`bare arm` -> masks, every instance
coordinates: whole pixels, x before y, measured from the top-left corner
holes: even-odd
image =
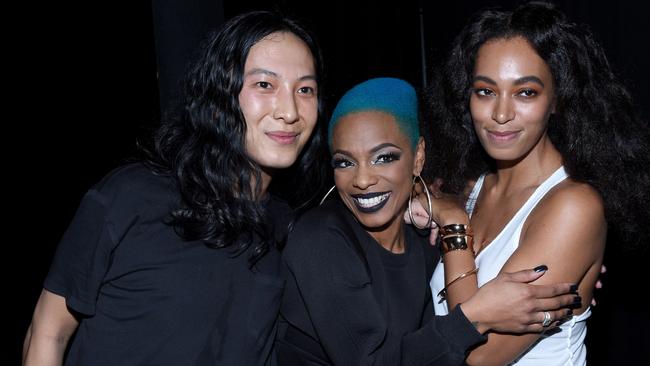
[[[463,295],[454,290],[451,295],[457,297],[456,303],[462,303],[462,310],[479,332],[495,331],[513,333],[522,333],[541,332],[547,329],[540,324],[539,314],[548,310],[556,320],[567,315],[569,306],[573,303],[576,291],[573,283],[556,283],[544,285],[534,285],[528,284],[538,279],[547,272],[541,267],[537,272],[531,269],[510,273],[501,273],[495,278],[478,289],[470,287]],[[434,186],[432,190],[436,198],[433,205],[433,219],[443,226],[452,223],[469,223],[469,218],[458,199],[440,193]],[[471,250],[454,252],[462,261],[453,263],[458,267],[461,273],[468,269],[475,268]],[[420,225],[425,225],[428,214],[418,199],[413,204],[414,216],[416,220],[420,219]],[[437,227],[432,231],[430,241],[432,245],[436,242],[438,231]],[[469,276],[462,281],[476,281],[474,276]],[[423,199],[421,194],[418,198]]]
[[[66,305],[65,298],[43,289],[37,304],[33,315],[32,322],[27,332],[23,348],[23,365],[37,365],[41,366],[54,365],[61,365],[63,361],[63,356],[67,345],[70,338],[78,326],[78,321],[68,309]]]
[[[572,184],[549,194],[529,217],[521,235],[519,247],[502,268],[502,272],[510,272],[534,266],[539,263],[547,264],[549,271],[534,284],[548,284],[562,282],[570,282],[579,284],[579,292],[584,299],[576,313],[584,311],[589,303],[602,260],[606,231],[602,204],[598,195],[593,189],[585,185]],[[513,360],[539,338],[539,334],[511,335],[492,333],[488,337],[488,342],[472,351],[467,360],[467,364],[494,365],[505,364]],[[449,289],[448,304],[450,309],[465,301],[477,291],[476,280],[460,282]],[[454,251],[445,256],[445,269],[466,268],[470,255],[464,251]],[[557,314],[552,319],[557,320]]]

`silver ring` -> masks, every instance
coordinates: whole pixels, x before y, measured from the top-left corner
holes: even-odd
[[[544,327],[548,327],[551,323],[552,322],[551,318],[551,314],[547,311],[545,311],[544,314],[544,318],[542,322],[542,326]]]

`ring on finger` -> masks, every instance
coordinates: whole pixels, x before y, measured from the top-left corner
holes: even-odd
[[[547,327],[552,323],[551,314],[547,311],[544,312],[544,317],[541,325],[544,327]]]

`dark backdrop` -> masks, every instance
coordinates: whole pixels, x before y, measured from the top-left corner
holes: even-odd
[[[177,79],[203,34],[228,18],[243,11],[275,7],[304,19],[317,34],[325,55],[327,78],[323,89],[331,103],[352,85],[366,78],[378,76],[401,76],[421,88],[428,72],[446,51],[468,15],[485,6],[511,6],[515,1],[478,1],[422,2],[406,0],[379,4],[371,1],[345,2],[263,1],[154,0],[121,2],[46,3],[22,8],[8,8],[6,13],[16,19],[6,47],[7,80],[3,137],[5,152],[4,182],[9,182],[5,204],[4,269],[8,288],[10,345],[6,364],[18,364],[22,340],[56,246],[85,191],[107,172],[135,154],[137,140],[144,138],[160,119],[160,108],[169,105],[176,94]],[[650,341],[648,334],[648,309],[642,301],[648,255],[640,252],[622,252],[610,243],[605,260],[609,270],[602,278],[606,288],[596,292],[598,303],[589,322],[588,354],[591,365],[647,364]],[[631,0],[623,2],[581,0],[557,2],[571,17],[590,26],[607,51],[614,68],[627,84],[645,117],[649,116],[650,52],[647,25],[648,8]]]

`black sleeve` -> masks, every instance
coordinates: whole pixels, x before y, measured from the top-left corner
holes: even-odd
[[[48,274],[44,283],[44,288],[53,293],[65,297],[67,306],[82,314],[91,316],[95,314],[96,301],[112,261],[112,253],[134,223],[139,219],[140,209],[147,204],[142,197],[142,187],[146,187],[149,191],[153,190],[149,183],[140,177],[152,175],[139,166],[132,165],[117,169],[105,177],[85,194],[74,216],[59,244]]]
[[[327,218],[309,217],[297,224],[290,237],[283,256],[291,276],[289,280],[295,281],[312,323],[324,350],[335,365],[431,365],[455,365],[463,363],[467,349],[484,339],[468,321],[459,310],[443,317],[434,317],[431,311],[431,319],[421,329],[405,335],[400,339],[387,337],[385,320],[373,294],[371,281],[360,259],[355,253],[351,243],[354,234],[346,231],[343,224],[338,225]]]
[[[66,303],[71,309],[86,315],[95,315],[95,304],[101,284],[110,262],[110,255],[115,245],[107,217],[108,213],[107,205],[101,194],[95,190],[90,190],[84,197],[73,219],[59,244],[49,272],[44,284],[45,289],[66,298]]]

